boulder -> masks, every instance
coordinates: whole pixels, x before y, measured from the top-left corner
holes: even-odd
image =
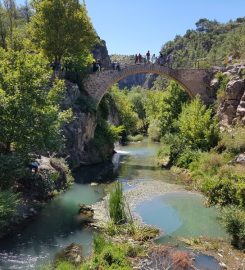
[[[244,165],[245,167],[245,153],[240,153],[242,154],[237,155],[233,161],[232,160],[233,165],[234,163],[237,164]]]
[[[83,223],[87,225],[89,225],[94,222],[94,211],[91,206],[85,205],[86,204],[82,204],[78,207],[80,207],[79,211],[79,215],[78,220]]]
[[[82,249],[82,248],[79,244],[73,243],[72,243],[61,251],[56,255],[55,259],[56,263],[58,261],[68,261],[73,264],[76,265],[81,264],[83,260]]]
[[[244,92],[245,88],[245,81],[244,79],[241,79],[237,80],[233,80],[228,83],[227,86],[226,90],[227,94],[227,99],[240,100]]]

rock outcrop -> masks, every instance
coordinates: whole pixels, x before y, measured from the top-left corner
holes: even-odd
[[[239,122],[245,125],[245,80],[244,76],[245,66],[244,64],[235,64],[237,65],[229,66],[219,71],[228,76],[229,82],[226,87],[225,93],[225,97],[219,106],[217,113],[221,127],[227,127],[235,124]],[[218,80],[214,79],[211,84],[212,89],[217,91],[218,85]]]
[[[107,68],[111,66],[111,62],[106,45],[106,42],[104,40],[100,40],[100,44],[96,46],[92,52],[95,60],[100,60],[102,65],[102,68]]]
[[[114,149],[113,145],[105,145],[103,148],[104,153],[103,158],[100,154],[98,150],[95,146],[93,142],[94,135],[97,124],[97,119],[95,111],[83,111],[81,108],[81,103],[85,102],[81,99],[84,94],[80,92],[78,85],[67,81],[66,84],[66,96],[63,102],[62,107],[63,109],[72,108],[74,117],[74,120],[63,127],[63,133],[66,140],[66,147],[63,155],[68,156],[68,160],[72,169],[81,165],[87,165],[92,164],[99,163],[103,161],[105,156],[112,156]]]
[[[72,243],[57,254],[55,258],[55,261],[67,261],[75,265],[78,265],[82,263],[83,259],[83,255],[82,246],[78,244],[74,243]]]

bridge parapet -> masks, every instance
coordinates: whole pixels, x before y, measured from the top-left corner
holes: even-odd
[[[161,66],[157,64],[139,64],[137,65],[130,65],[125,67],[120,70],[106,70],[99,72],[94,73],[89,75],[84,82],[85,89],[88,93],[96,102],[98,104],[104,95],[112,85],[116,83],[122,79],[128,76],[141,73],[145,73],[156,74],[166,76],[174,80],[181,85],[188,94],[192,97],[199,95],[202,100],[206,103],[209,103],[214,99],[210,90],[210,79],[211,81],[210,71],[205,69],[172,69],[166,66]]]

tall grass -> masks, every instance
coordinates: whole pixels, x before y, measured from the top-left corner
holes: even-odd
[[[122,183],[118,181],[117,181],[115,185],[115,189],[110,193],[109,200],[109,213],[110,217],[115,224],[122,224],[127,222],[127,216],[125,210],[125,200],[123,194],[123,190]]]

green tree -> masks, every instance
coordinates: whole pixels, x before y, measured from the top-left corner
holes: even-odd
[[[10,48],[12,48],[13,44],[13,35],[14,27],[16,26],[15,23],[17,15],[16,6],[15,0],[5,0],[3,1],[6,12],[7,22],[8,27],[9,31],[10,44]]]
[[[181,111],[182,105],[188,100],[188,96],[180,87],[175,81],[171,81],[165,91],[151,91],[147,92],[145,104],[145,108],[148,121],[150,124],[154,122],[153,129],[160,129],[160,136],[162,137],[167,133],[176,131],[175,123]],[[158,126],[155,125],[158,123]]]
[[[132,107],[135,113],[137,113],[139,120],[140,118],[142,128],[145,134],[147,132],[148,122],[146,118],[145,104],[146,100],[146,90],[140,87],[134,87],[129,91],[128,96],[129,100],[132,104]]]
[[[85,6],[80,4],[78,0],[34,0],[35,15],[31,19],[31,32],[33,36],[33,40],[39,48],[41,48],[48,57],[48,58],[56,63],[60,63],[62,58],[65,56],[76,55],[83,53],[88,55],[96,40],[96,35],[87,13]]]
[[[185,141],[187,145],[191,146],[193,149],[197,149],[208,150],[216,144],[218,140],[218,129],[216,121],[212,117],[212,109],[206,109],[205,105],[203,105],[199,98],[195,98],[191,103],[184,105],[183,109],[179,117],[178,121],[178,125],[181,138]]]
[[[111,89],[109,94],[111,98],[111,100],[116,108],[118,112],[120,123],[120,125],[123,125],[125,129],[126,135],[132,134],[136,132],[137,130],[137,124],[139,120],[138,116],[137,115],[133,110],[133,105],[130,101],[127,95],[127,92],[119,90],[118,85],[114,85]]]
[[[6,40],[7,36],[7,17],[6,12],[2,5],[1,6],[1,1],[0,3],[0,46],[5,49],[7,48],[7,44]]]
[[[31,151],[35,152],[47,150],[51,151],[58,150],[62,146],[63,140],[61,134],[61,124],[71,118],[71,110],[60,112],[59,104],[64,94],[64,82],[60,80],[51,81],[51,71],[47,71],[47,61],[39,54],[28,54],[24,52],[15,52],[11,51],[5,52],[2,48],[0,51],[0,110],[0,140],[5,146],[7,153],[12,149],[22,152],[27,153]]]

